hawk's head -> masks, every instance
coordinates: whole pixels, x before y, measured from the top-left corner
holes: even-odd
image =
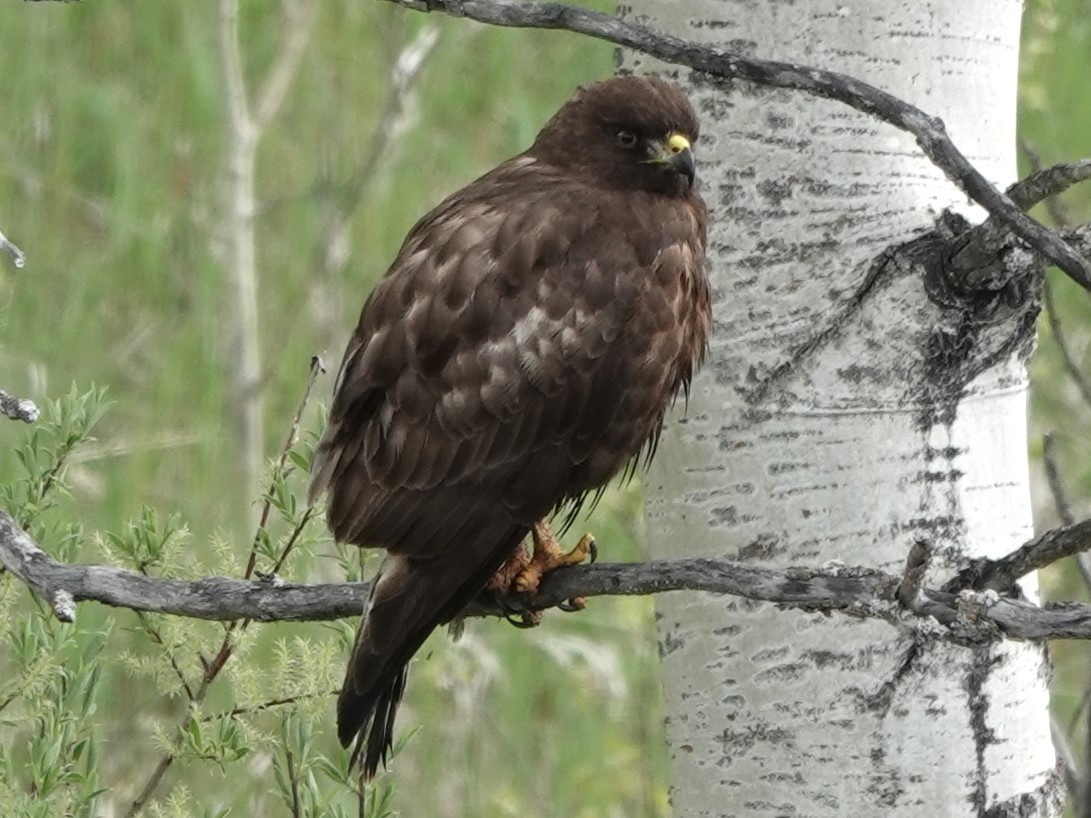
[[[677,85],[652,76],[624,76],[581,87],[542,130],[529,152],[538,159],[583,175],[591,183],[639,189],[671,195],[686,195],[694,185],[696,169],[692,148],[698,137],[699,128],[695,112],[687,97]]]

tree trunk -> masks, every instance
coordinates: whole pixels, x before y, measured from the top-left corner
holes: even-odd
[[[942,582],[965,557],[1004,554],[1031,536],[1025,416],[1026,371],[1032,320],[968,326],[965,313],[931,304],[920,267],[903,255],[895,264],[878,265],[883,252],[924,234],[944,208],[964,206],[966,198],[923,157],[910,136],[831,101],[740,83],[714,85],[626,51],[622,68],[676,75],[691,89],[703,121],[698,153],[700,178],[713,216],[709,258],[715,296],[712,351],[684,415],[679,406],[646,483],[649,548],[653,557],[718,556],[780,566],[818,566],[832,560],[898,570],[916,539],[935,548],[929,583]],[[883,623],[784,611],[723,597],[685,593],[657,597],[675,815],[688,816],[1058,816],[1059,789],[1047,715],[1049,667],[1044,647],[1015,644],[970,649],[903,634]],[[1011,0],[920,3],[740,0],[634,0],[627,13],[665,31],[770,58],[841,71],[883,88],[943,119],[958,146],[996,183],[1014,180],[1015,92],[1021,2]]]

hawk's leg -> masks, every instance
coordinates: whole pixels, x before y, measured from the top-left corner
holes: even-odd
[[[515,575],[511,588],[515,591],[532,595],[536,593],[544,575],[558,568],[582,563],[589,558],[593,562],[597,555],[597,551],[594,538],[589,534],[585,534],[571,551],[564,551],[552,533],[546,521],[542,519],[535,523],[532,530],[533,552],[527,565]],[[582,607],[582,600],[571,600],[574,607]]]
[[[550,530],[543,518],[532,527],[533,552],[526,541],[522,542],[508,560],[490,579],[485,590],[495,596],[495,600],[504,608],[504,597],[508,594],[515,593],[533,596],[537,591],[544,575],[557,568],[581,563],[588,558],[593,562],[598,554],[594,539],[590,534],[585,535],[571,551],[565,552]],[[520,627],[532,627],[540,623],[542,611],[511,610],[507,618],[511,623]],[[576,598],[557,606],[563,610],[570,611],[582,609],[586,604],[584,598]]]

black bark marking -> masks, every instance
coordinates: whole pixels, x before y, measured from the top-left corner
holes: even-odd
[[[975,749],[976,765],[972,773],[970,798],[977,815],[985,816],[988,797],[988,774],[985,756],[987,747],[996,741],[994,732],[988,725],[989,700],[983,689],[997,660],[990,647],[974,648],[969,672],[964,684],[968,697],[971,730]]]
[[[744,399],[751,405],[761,402],[768,397],[772,389],[785,379],[805,361],[832,340],[838,337],[844,329],[855,326],[855,316],[876,290],[878,284],[898,252],[898,248],[890,248],[879,255],[871,265],[860,283],[833,316],[806,341],[791,352],[786,360],[780,363],[764,376],[754,378],[754,385],[743,390]]]
[[[924,652],[922,643],[914,642],[907,649],[893,675],[890,679],[883,683],[879,690],[872,694],[858,694],[858,709],[862,711],[869,711],[876,714],[881,718],[885,717],[890,711],[896,693],[899,686],[916,668],[919,660],[923,658]]]

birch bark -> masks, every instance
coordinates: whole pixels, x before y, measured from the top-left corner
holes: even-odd
[[[926,539],[937,549],[929,584],[950,575],[960,557],[1004,554],[1031,536],[1025,417],[1027,344],[1009,344],[1015,330],[1001,323],[974,335],[974,349],[957,351],[960,328],[927,298],[920,269],[906,263],[887,268],[865,287],[879,254],[928,230],[942,209],[964,207],[966,198],[923,157],[909,136],[836,103],[740,83],[714,87],[706,80],[625,51],[621,68],[666,73],[688,85],[703,117],[698,169],[714,221],[709,238],[715,321],[711,355],[685,412],[676,411],[645,486],[650,557],[717,556],[779,566],[816,565],[832,560],[898,570],[915,539]],[[1042,647],[1014,644],[972,649],[903,638],[885,624],[803,614],[721,597],[684,593],[656,598],[676,816],[1058,816],[1059,789],[1048,724],[1048,660]],[[856,4],[837,0],[633,0],[621,13],[673,34],[775,59],[841,71],[879,86],[944,119],[957,145],[997,184],[1014,180],[1015,92],[1021,3],[1016,0],[906,3],[884,0]],[[944,368],[963,353],[979,363],[971,380]],[[935,354],[947,342],[955,355]]]

